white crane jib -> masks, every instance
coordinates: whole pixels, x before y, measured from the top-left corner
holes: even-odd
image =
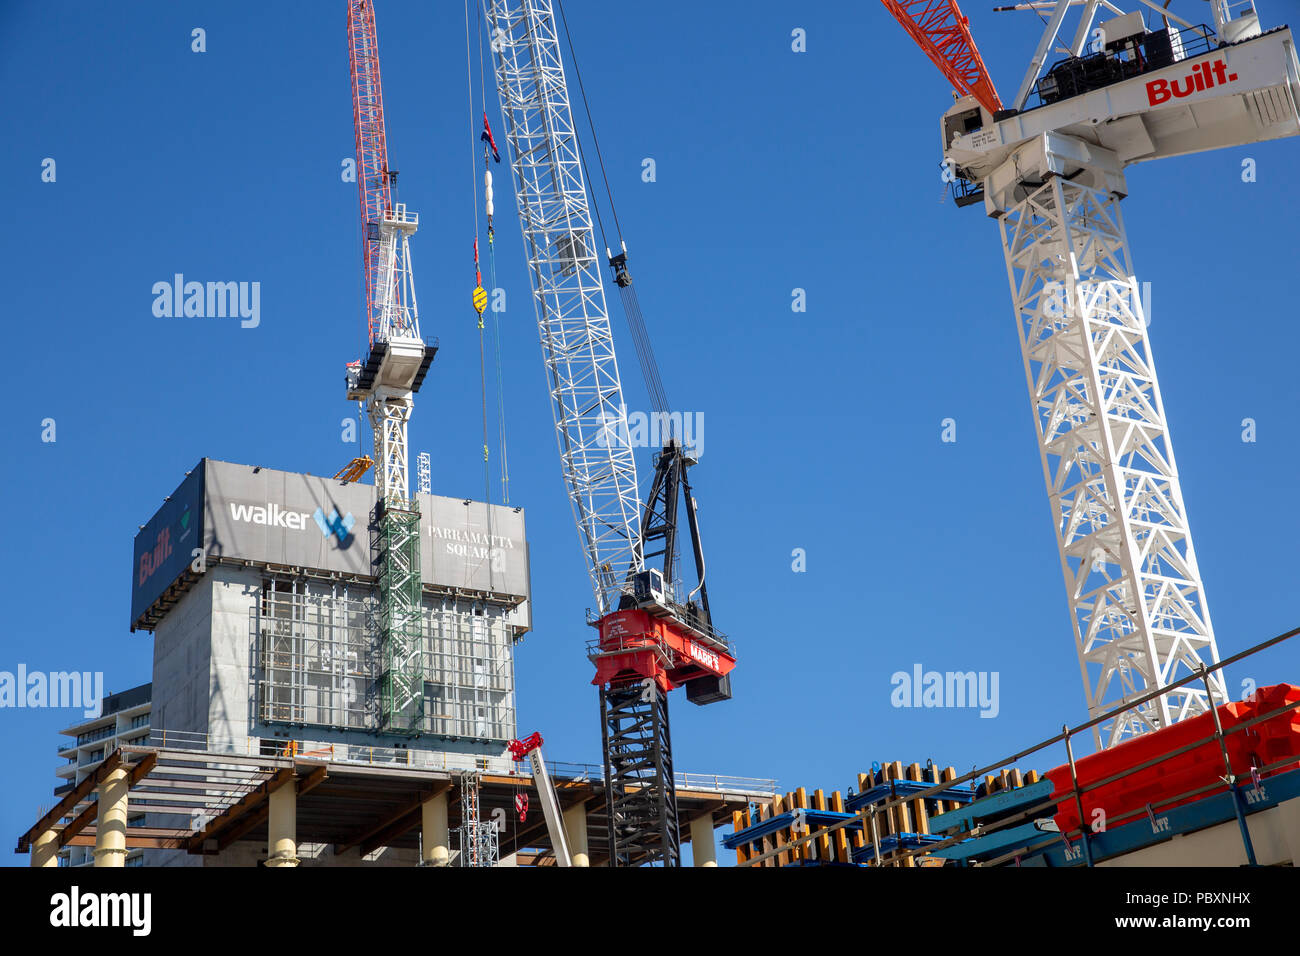
[[[486,4],[489,35],[547,375],[564,478],[592,583],[599,615],[615,609],[630,573],[643,570],[636,463],[628,439],[625,408],[581,159],[550,0],[490,0]]]

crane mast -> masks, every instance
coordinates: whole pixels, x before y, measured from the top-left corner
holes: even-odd
[[[1216,33],[1161,8],[1158,13],[1181,26],[1148,32],[1140,13],[1121,14],[1092,30],[1099,0],[1081,0],[1081,18],[1067,57],[1041,74],[1047,51],[1054,49],[1070,0],[1025,6],[1053,8],[1016,100],[1005,110],[975,94],[992,83],[973,83],[940,120],[944,165],[960,206],[981,202],[999,225],[1040,452],[1090,717],[1096,717],[1220,661],[1198,566],[1148,334],[1148,320],[1119,205],[1128,192],[1124,169],[1132,163],[1294,135],[1300,130],[1300,69],[1289,29],[1261,33],[1252,0],[1212,0]],[[1221,671],[1130,708],[1095,731],[1099,746],[1108,746],[1204,712],[1228,699]],[[947,6],[954,21],[966,26],[953,0],[881,0],[935,62],[945,54],[919,30],[916,16]],[[1094,34],[1101,42],[1085,54],[1085,42]]]
[[[599,688],[611,866],[655,861],[673,867],[680,863],[680,842],[667,707],[668,692],[684,684],[693,703],[730,698],[729,673],[736,661],[730,644],[709,621],[695,503],[684,471],[695,459],[671,438],[658,456],[651,495],[642,507],[582,162],[551,0],[486,0],[487,25],[563,471],[598,611],[589,621],[600,636],[587,644]],[[672,561],[676,550],[677,496],[683,490],[696,565],[700,603],[675,601]],[[608,261],[621,288],[630,281],[623,252]],[[648,540],[668,572],[647,565]]]
[[[347,399],[365,403],[375,447],[376,513],[375,562],[378,582],[383,669],[380,701],[382,726],[394,732],[418,732],[422,714],[423,676],[420,654],[421,585],[418,505],[410,493],[407,430],[414,398],[437,351],[421,338],[408,239],[418,229],[418,216],[395,199],[396,171],[389,168],[374,7],[370,0],[348,0],[347,28],[356,144],[356,168],[360,205],[365,303],[366,357],[347,366]]]

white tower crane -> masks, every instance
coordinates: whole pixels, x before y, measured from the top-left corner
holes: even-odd
[[[1291,136],[1300,131],[1300,68],[1289,28],[1261,32],[1253,0],[1213,0],[1214,31],[1145,0],[1166,25],[1148,31],[1140,10],[1126,14],[1107,0],[1060,0],[1001,9],[1052,10],[1012,108],[1003,109],[954,0],[881,0],[962,94],[940,121],[944,166],[962,206],[980,202],[999,224],[1027,380],[1090,716],[1098,716],[1144,694],[1170,685],[1220,660],[1188,523],[1140,294],[1119,204],[1128,192],[1124,169],[1138,162]],[[1096,732],[1104,747],[1197,714],[1228,699],[1221,672],[1204,684],[1190,682],[1129,710]],[[1065,58],[1041,72],[1072,6],[1082,14]],[[1093,28],[1099,9],[1119,14]]]
[[[384,728],[395,732],[419,732],[423,700],[423,670],[421,664],[421,585],[418,505],[410,494],[407,428],[414,400],[437,350],[436,344],[426,344],[421,337],[408,240],[418,227],[418,217],[395,198],[396,171],[389,169],[375,16],[372,0],[348,0],[348,47],[352,81],[357,176],[362,232],[362,255],[366,294],[365,315],[368,351],[364,359],[349,364],[346,377],[347,399],[365,402],[374,438],[378,551],[375,556],[379,588],[380,628],[384,662],[380,708]]]

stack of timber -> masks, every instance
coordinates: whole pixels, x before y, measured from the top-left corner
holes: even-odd
[[[942,866],[945,860],[927,855],[906,855],[912,850],[945,839],[932,833],[930,819],[989,795],[1039,782],[1037,771],[1003,770],[998,776],[988,775],[977,787],[969,783],[950,786],[927,798],[906,798],[955,780],[960,775],[951,767],[940,769],[931,762],[905,765],[898,761],[873,765],[870,771],[858,774],[856,787],[845,794],[800,788],[733,814],[733,834],[724,839],[724,846],[736,850],[738,864],[768,867],[819,865],[874,865],[878,846],[881,866]],[[792,847],[792,842],[812,833],[816,838]],[[837,824],[847,824],[828,832],[820,832]]]

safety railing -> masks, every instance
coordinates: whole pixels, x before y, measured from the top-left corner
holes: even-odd
[[[685,607],[674,602],[670,609],[674,614],[674,620],[694,630],[706,640],[732,657],[736,657],[735,643],[727,634],[716,629],[711,625],[690,614]],[[586,621],[589,626],[596,627],[604,617],[590,608],[586,608]],[[590,658],[592,647],[599,643],[599,639],[593,639],[587,643]],[[627,585],[623,588],[630,596],[631,586]]]
[[[489,756],[408,748],[388,747],[278,738],[218,738],[208,734],[154,728],[147,745],[159,749],[190,750],[258,757],[320,759],[328,762],[452,771],[479,771],[508,776],[531,777],[531,770],[526,762],[515,762],[509,755]],[[775,793],[777,780],[771,779],[688,772],[678,772],[675,776],[675,787],[684,790],[765,794]],[[597,784],[603,782],[603,768],[599,765],[547,760],[547,767],[553,779],[587,781]]]
[[[1199,681],[1206,688],[1207,700],[1215,701],[1209,678],[1213,673],[1300,635],[1300,627],[1253,646],[1208,668],[1203,662],[1197,671],[1165,687],[1147,692],[1075,727],[1064,725],[1061,732],[1008,757],[935,786],[866,806],[855,815],[826,826],[806,826],[802,835],[738,862],[739,866],[756,866],[844,829],[859,830],[872,843],[872,866],[903,865],[914,858],[930,856],[936,851],[1052,813],[1068,801],[1073,804],[1080,825],[1065,831],[1045,831],[1041,842],[1017,846],[1013,852],[978,862],[980,866],[997,866],[1064,840],[1068,847],[1077,837],[1082,851],[1082,861],[1087,867],[1095,865],[1090,839],[1097,832],[1085,821],[1083,795],[1215,742],[1223,763],[1224,774],[1215,782],[1184,791],[1108,819],[1107,827],[1219,791],[1231,793],[1246,859],[1254,866],[1256,860],[1238,780],[1251,779],[1258,785],[1259,778],[1300,761],[1298,752],[1261,767],[1233,768],[1225,738],[1300,708],[1300,700],[1255,716],[1224,731],[1217,707],[1208,709],[1213,714],[1214,732],[1104,778],[1080,787],[1073,750],[1074,738],[1175,689]],[[1031,806],[1017,808],[1017,813],[974,831],[961,832],[939,841],[895,851],[883,860],[881,850],[881,821],[897,808],[915,801],[938,798],[945,789],[980,779],[1058,744],[1064,744],[1072,787]]]

